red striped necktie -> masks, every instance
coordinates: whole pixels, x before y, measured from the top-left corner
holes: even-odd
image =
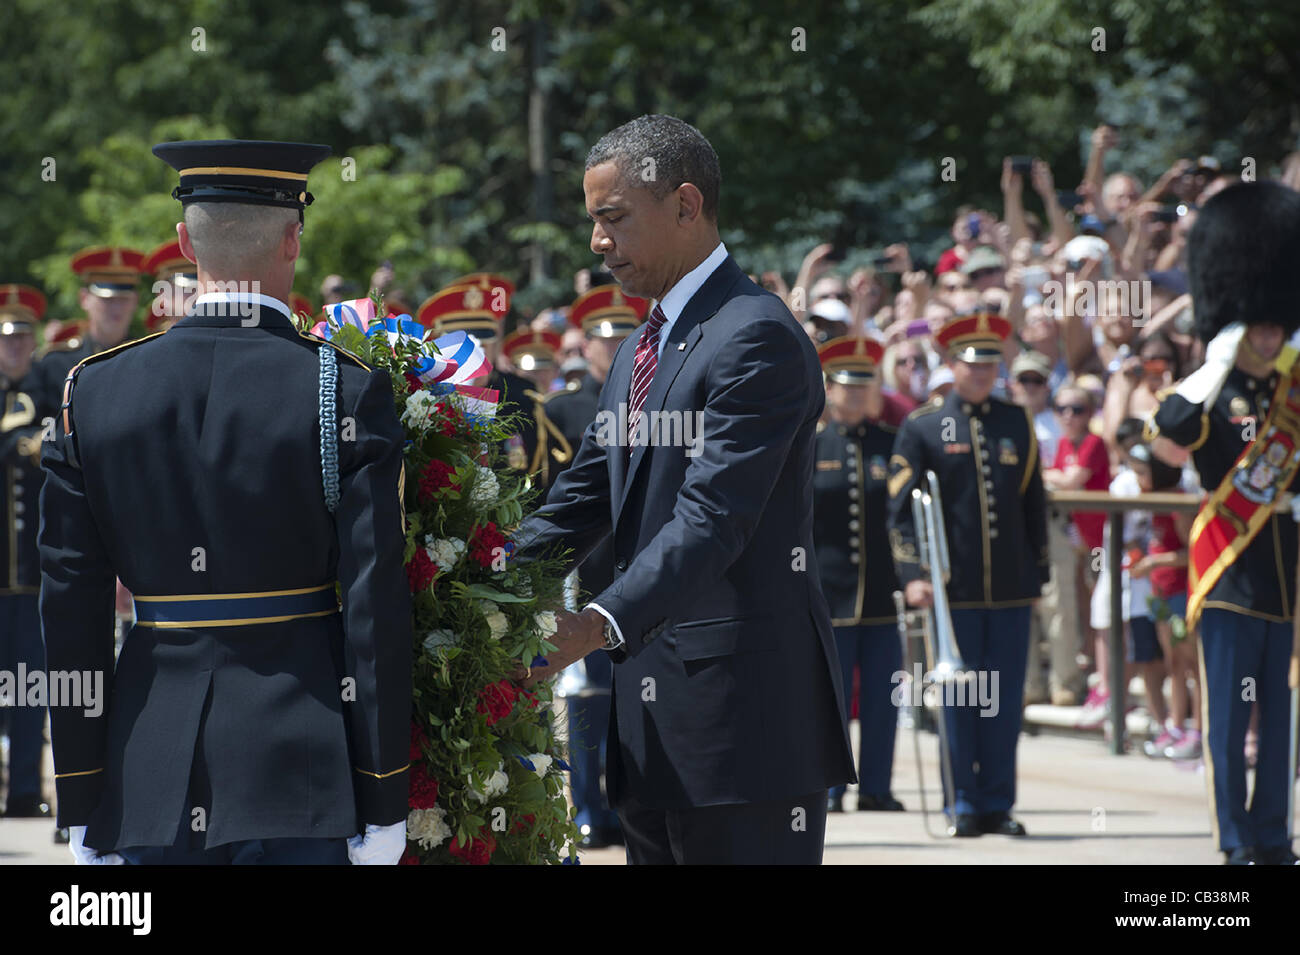
[[[635,351],[634,366],[629,401],[627,447],[630,456],[633,439],[644,403],[658,364],[658,344],[661,330],[666,321],[666,317],[660,305],[656,304],[649,320],[643,329]]]

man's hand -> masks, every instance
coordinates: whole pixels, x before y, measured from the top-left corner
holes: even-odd
[[[917,608],[929,608],[933,603],[933,592],[932,585],[929,581],[921,580],[914,580],[905,585],[905,600],[909,606]]]
[[[606,619],[598,610],[587,609],[577,613],[557,613],[557,632],[548,639],[557,649],[546,654],[546,665],[533,668],[523,681],[525,686],[531,686],[542,680],[552,679],[570,664],[605,646],[604,630]]]
[[[1102,154],[1118,145],[1118,135],[1115,128],[1107,124],[1102,124],[1095,128],[1091,137],[1092,149]]]
[[[349,860],[352,865],[397,865],[406,846],[406,821],[384,826],[367,824],[362,835],[350,837],[347,841],[347,848]]]
[[[102,854],[97,850],[83,845],[87,826],[70,826],[69,831],[69,849],[73,853],[76,865],[124,865],[125,861],[121,855],[111,852]]]

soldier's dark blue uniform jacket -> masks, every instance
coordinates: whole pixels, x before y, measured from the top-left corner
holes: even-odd
[[[43,420],[54,413],[44,399],[38,375],[34,370],[20,381],[13,382],[0,375],[0,508],[4,513],[3,538],[0,542],[0,594],[36,594],[40,583],[36,544],[39,496],[43,476],[40,469],[41,436],[44,429]]]
[[[1039,596],[1051,573],[1047,555],[1045,500],[1034,428],[1026,409],[994,397],[974,406],[953,392],[944,399],[930,402],[912,412],[900,428],[890,462],[889,526],[895,567],[902,584],[929,576],[918,563],[911,493],[927,470],[934,470],[940,482],[951,570],[947,593],[952,608],[1027,605]]]
[[[1276,371],[1267,379],[1252,378],[1236,366],[1229,373],[1208,414],[1203,404],[1192,404],[1171,390],[1162,394],[1159,407],[1144,429],[1147,441],[1162,436],[1190,450],[1203,488],[1212,493],[1221,483],[1268,417],[1269,405],[1278,384]],[[1204,606],[1242,612],[1280,622],[1292,619],[1296,591],[1297,525],[1287,510],[1274,513],[1243,552],[1227,565],[1206,598]],[[1290,485],[1293,492],[1300,490],[1300,475]]]
[[[60,826],[88,825],[85,844],[98,849],[173,844],[179,820],[202,807],[207,847],[248,839],[353,836],[365,823],[394,824],[407,816],[412,637],[409,594],[403,565],[402,436],[388,376],[338,352],[339,504],[333,517],[324,505],[318,405],[318,351],[327,345],[296,330],[285,313],[264,305],[255,326],[216,305],[199,305],[168,331],[91,357],[74,370],[69,405],[42,463],[47,475],[41,498],[41,616],[50,669],[105,671],[112,695],[102,718],[65,705],[51,711]],[[137,598],[137,615],[114,671],[111,627],[115,574]],[[343,609],[320,608],[320,590],[338,581]],[[157,618],[170,614],[180,625],[147,625],[142,610]],[[223,595],[223,599],[149,602],[149,598]],[[268,606],[281,610],[287,619],[266,621]]]
[[[888,464],[898,429],[879,423],[867,422],[851,427],[829,421],[817,434],[814,480],[814,541],[823,592],[829,605],[834,627],[895,622],[897,616],[892,595],[899,587],[892,563],[886,523],[888,496]]]

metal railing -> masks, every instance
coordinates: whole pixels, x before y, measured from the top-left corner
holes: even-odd
[[[1122,606],[1123,517],[1128,511],[1139,510],[1155,513],[1197,512],[1204,500],[1203,496],[1185,493],[1157,492],[1128,496],[1114,496],[1105,491],[1047,491],[1048,505],[1069,512],[1102,512],[1107,513],[1110,531],[1106,557],[1111,586],[1110,601],[1111,620],[1108,639],[1110,695],[1108,721],[1111,727],[1110,749],[1113,754],[1122,755],[1125,751],[1125,721],[1127,686],[1124,677],[1126,660]],[[1073,585],[1073,580],[1062,579],[1061,586]]]

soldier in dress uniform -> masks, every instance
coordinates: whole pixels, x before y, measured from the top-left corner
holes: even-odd
[[[1187,626],[1200,625],[1202,722],[1207,781],[1216,840],[1228,864],[1295,864],[1288,823],[1290,722],[1288,680],[1296,596],[1297,530],[1291,512],[1272,508],[1285,491],[1299,492],[1300,364],[1286,340],[1300,325],[1295,308],[1294,269],[1300,250],[1300,194],[1274,182],[1230,185],[1203,205],[1189,239],[1188,270],[1198,336],[1207,343],[1205,363],[1175,388],[1165,392],[1144,433],[1154,452],[1170,464],[1182,465],[1190,454],[1208,497],[1194,521],[1189,542]],[[1244,743],[1253,704],[1259,715],[1259,744],[1253,792],[1248,802]]]
[[[45,312],[45,297],[37,290],[26,285],[0,285],[0,504],[7,524],[0,545],[0,670],[16,676],[21,665],[29,674],[45,670],[37,603],[40,580],[37,551],[38,503],[42,477],[40,466],[41,440],[45,420],[54,416],[54,410],[46,405],[33,368],[36,329]],[[45,717],[45,708],[12,704],[24,702],[14,699],[7,708],[9,747],[9,788],[4,815],[11,818],[48,816],[51,810],[40,789]]]
[[[535,387],[526,378],[500,368],[502,327],[509,310],[515,286],[507,279],[488,273],[474,273],[460,278],[425,301],[417,311],[417,321],[432,329],[434,337],[456,330],[465,330],[478,339],[493,370],[484,382],[474,383],[498,391],[501,397],[500,414],[520,414],[519,432],[507,442],[507,462],[510,467],[523,470],[533,461],[537,445],[534,400],[526,394]]]
[[[85,358],[126,341],[139,300],[138,288],[143,269],[144,255],[133,249],[121,247],[91,247],[76,254],[71,261],[71,269],[84,282],[79,294],[79,303],[86,316],[83,333],[60,343],[49,343],[37,365],[48,400],[56,406],[61,403],[62,384],[71,368]]]
[[[40,533],[41,613],[49,669],[93,674],[104,683],[104,712],[51,705],[59,823],[70,827],[72,848],[79,862],[185,863],[395,863],[405,847],[411,692],[411,601],[403,561],[403,432],[395,412],[390,377],[328,343],[296,330],[287,307],[300,240],[308,170],[329,153],[328,147],[293,143],[210,141],[160,144],[153,151],[180,172],[181,248],[198,263],[199,295],[170,330],[85,358],[68,374],[55,441],[45,447]],[[115,666],[109,619],[116,574],[134,595],[135,619]],[[342,418],[356,426],[340,435]]]
[[[1026,409],[992,396],[1003,348],[1012,328],[1009,321],[995,314],[984,312],[953,318],[937,333],[937,342],[948,351],[954,378],[953,391],[914,410],[901,425],[890,462],[889,528],[894,562],[909,605],[927,607],[933,599],[929,577],[919,563],[911,493],[928,471],[935,471],[940,488],[951,569],[947,591],[956,643],[973,685],[950,684],[943,711],[949,731],[956,805],[948,807],[955,836],[977,836],[985,832],[1022,836],[1026,829],[1009,815],[1016,796],[1016,747],[1020,730],[1031,608],[1049,578],[1044,495],[1034,427]]]
[[[885,349],[877,341],[861,336],[844,336],[827,341],[817,349],[825,375],[829,419],[818,427],[814,481],[814,540],[823,593],[830,607],[846,696],[852,692],[854,667],[859,668],[859,811],[902,811],[905,807],[891,794],[891,777],[898,712],[893,704],[894,676],[903,665],[893,595],[898,587],[891,560],[887,529],[888,463],[898,429],[883,422],[884,402],[878,369]],[[829,812],[843,812],[844,786],[829,790]]]
[[[147,333],[163,332],[185,314],[187,299],[192,296],[197,285],[196,265],[184,257],[178,241],[174,240],[162,244],[151,251],[142,262],[142,271],[154,279],[151,304],[145,322]]]
[[[588,371],[576,386],[550,394],[541,405],[539,435],[560,436],[545,445],[547,460],[540,466],[547,493],[572,459],[586,430],[596,420],[600,392],[620,343],[638,328],[650,304],[646,300],[628,295],[615,285],[603,285],[581,294],[569,309],[568,325],[583,334],[583,349]],[[613,664],[608,653],[597,651],[575,664],[574,687],[566,696],[569,731],[572,797],[585,848],[597,848],[624,842],[617,814],[610,808],[603,786]],[[577,569],[577,585],[585,593],[601,593],[614,581],[613,539],[606,538]],[[561,680],[561,688],[571,681]]]

